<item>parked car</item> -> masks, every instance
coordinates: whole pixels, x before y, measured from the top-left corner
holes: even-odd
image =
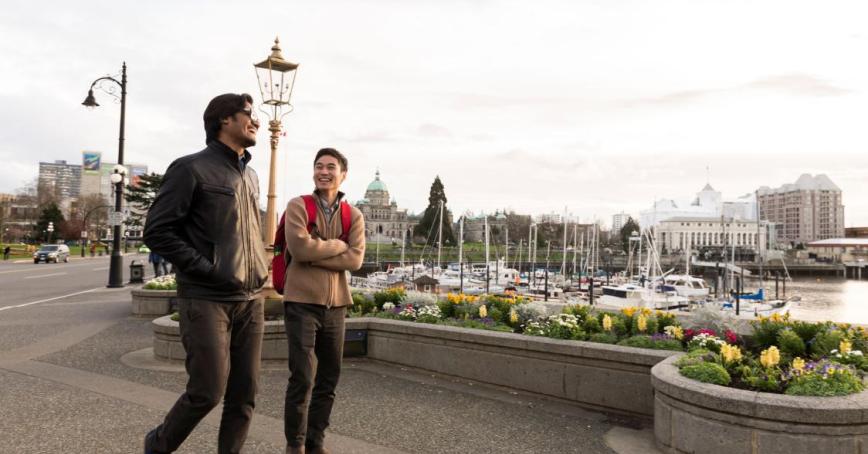
[[[147,245],[142,244],[138,249],[138,252],[141,253],[149,253],[151,252]]]
[[[42,245],[33,255],[33,259],[36,264],[45,261],[46,263],[51,262],[57,263],[61,261],[68,262],[70,252],[68,246],[63,244],[51,244],[47,245]]]

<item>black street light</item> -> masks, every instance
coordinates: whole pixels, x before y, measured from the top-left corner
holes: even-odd
[[[122,202],[124,178],[126,170],[123,166],[125,120],[126,89],[127,79],[125,61],[122,67],[121,81],[109,76],[102,77],[94,80],[90,87],[88,94],[82,105],[92,109],[99,106],[93,95],[93,88],[103,81],[113,82],[119,86],[121,91],[120,101],[121,107],[118,153],[117,165],[111,177],[112,183],[116,186],[115,195],[115,213],[122,213]],[[120,246],[121,224],[118,219],[114,219],[112,252],[110,262],[108,288],[114,288],[123,287],[123,259]],[[103,90],[114,96],[115,86]]]

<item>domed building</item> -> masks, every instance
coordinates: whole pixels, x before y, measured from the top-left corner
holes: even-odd
[[[412,237],[412,229],[419,220],[410,220],[406,209],[398,209],[396,200],[392,199],[385,184],[380,178],[380,173],[377,169],[374,180],[368,186],[365,193],[365,198],[356,202],[355,206],[360,210],[364,217],[366,230],[366,241],[370,243],[400,243],[402,239],[402,232],[407,232],[405,238],[409,241]]]

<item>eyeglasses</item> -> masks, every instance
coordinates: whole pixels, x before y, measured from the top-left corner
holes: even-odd
[[[258,123],[259,121],[258,117],[254,111],[252,109],[250,110],[243,109],[238,112],[238,113],[242,113],[247,116],[252,120]]]

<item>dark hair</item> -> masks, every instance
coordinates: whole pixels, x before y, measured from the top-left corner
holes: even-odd
[[[314,165],[322,156],[326,155],[331,156],[337,159],[341,165],[342,171],[346,172],[348,169],[348,162],[345,156],[341,153],[335,149],[331,148],[323,148],[318,151],[314,160]]]
[[[206,133],[206,144],[216,139],[221,127],[222,120],[244,110],[247,103],[253,104],[252,96],[246,93],[242,94],[226,93],[218,96],[212,99],[207,106],[203,115],[204,126]]]

